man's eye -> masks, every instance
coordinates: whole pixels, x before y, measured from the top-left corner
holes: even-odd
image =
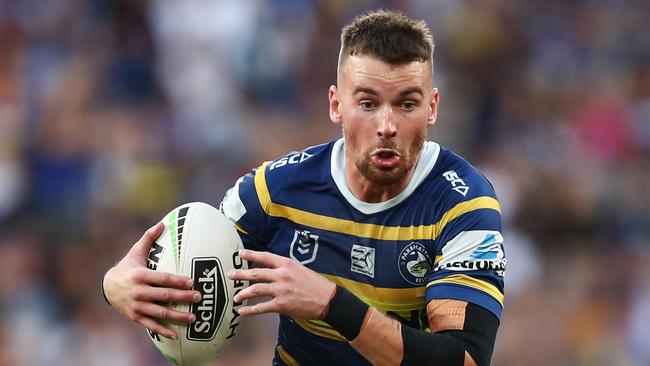
[[[405,102],[402,104],[402,108],[407,111],[411,111],[415,109],[417,106],[417,104],[413,102]]]
[[[372,110],[373,109],[375,105],[373,102],[369,101],[362,101],[360,104],[361,108],[366,111]]]

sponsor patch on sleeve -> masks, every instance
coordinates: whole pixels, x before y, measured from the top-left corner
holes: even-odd
[[[434,271],[444,270],[459,271],[484,270],[494,270],[497,274],[502,276],[505,271],[507,263],[503,247],[503,236],[497,231],[479,230],[463,231],[451,240],[446,243],[442,250],[442,254],[441,258],[434,267]]]

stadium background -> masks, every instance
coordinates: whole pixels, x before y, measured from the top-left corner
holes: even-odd
[[[287,0],[259,1],[0,0],[0,361],[2,365],[165,365],[143,331],[105,306],[98,288],[101,276],[151,224],[179,203],[197,199],[216,205],[235,179],[262,161],[340,136],[327,114],[327,87],[334,82],[339,28],[360,11],[381,6],[402,11],[428,21],[436,38],[436,83],[442,93],[439,119],[429,136],[465,156],[492,179],[502,204],[509,269],[506,275],[506,307],[493,361],[493,365],[561,366],[650,365],[650,31],[650,2],[639,0],[561,0],[399,1]],[[249,318],[240,336],[218,365],[269,365],[275,337],[275,316]]]

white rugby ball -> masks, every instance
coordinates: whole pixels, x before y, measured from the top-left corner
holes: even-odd
[[[192,277],[194,284],[193,288],[202,293],[202,300],[197,303],[170,303],[166,305],[178,311],[194,313],[197,320],[191,324],[165,322],[179,337],[175,340],[169,339],[148,330],[149,335],[157,349],[171,362],[179,365],[190,366],[203,365],[217,358],[230,343],[237,333],[241,319],[237,310],[243,303],[234,303],[233,298],[235,294],[248,286],[248,281],[234,281],[227,278],[228,271],[234,268],[248,268],[247,263],[239,257],[238,252],[243,246],[234,226],[219,210],[205,203],[195,202],[182,205],[174,209],[163,218],[165,229],[153,244],[148,255],[147,266],[154,270]]]

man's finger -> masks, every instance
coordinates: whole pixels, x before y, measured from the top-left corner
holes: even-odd
[[[255,251],[243,249],[238,252],[241,258],[251,262],[255,263],[264,267],[275,268],[279,267],[288,259],[286,258],[269,252]]]
[[[271,300],[263,302],[258,303],[253,305],[249,305],[240,307],[238,311],[240,315],[244,316],[260,314],[274,312],[278,312],[278,307],[275,301],[275,299],[271,299]]]
[[[254,268],[246,270],[244,269],[236,270],[232,270],[228,273],[228,277],[233,280],[245,280],[257,282],[270,282],[275,281],[277,277],[276,273],[274,269],[266,268]]]
[[[158,287],[145,287],[143,286],[135,296],[135,300],[151,302],[151,301],[168,302],[176,302],[191,303],[200,301],[201,297],[201,293],[197,291]]]
[[[137,307],[138,313],[148,317],[170,321],[180,322],[185,323],[189,323],[193,322],[197,319],[194,314],[187,312],[182,312],[175,310],[170,307],[149,302],[141,302]]]
[[[159,237],[162,232],[164,228],[164,224],[162,222],[158,222],[157,224],[148,229],[138,241],[134,244],[129,253],[132,255],[143,256],[147,255],[154,241]]]
[[[274,294],[272,285],[267,283],[256,283],[241,291],[237,293],[233,299],[236,303],[240,303],[248,299],[257,297],[266,296],[273,296]]]
[[[145,316],[143,316],[135,320],[138,323],[142,325],[150,331],[154,333],[158,334],[170,339],[176,339],[176,334],[170,329],[164,326],[155,320]]]
[[[141,274],[143,282],[152,285],[169,288],[184,289],[191,289],[193,285],[193,281],[190,277],[177,275],[167,272],[159,272],[151,270],[146,270]]]

